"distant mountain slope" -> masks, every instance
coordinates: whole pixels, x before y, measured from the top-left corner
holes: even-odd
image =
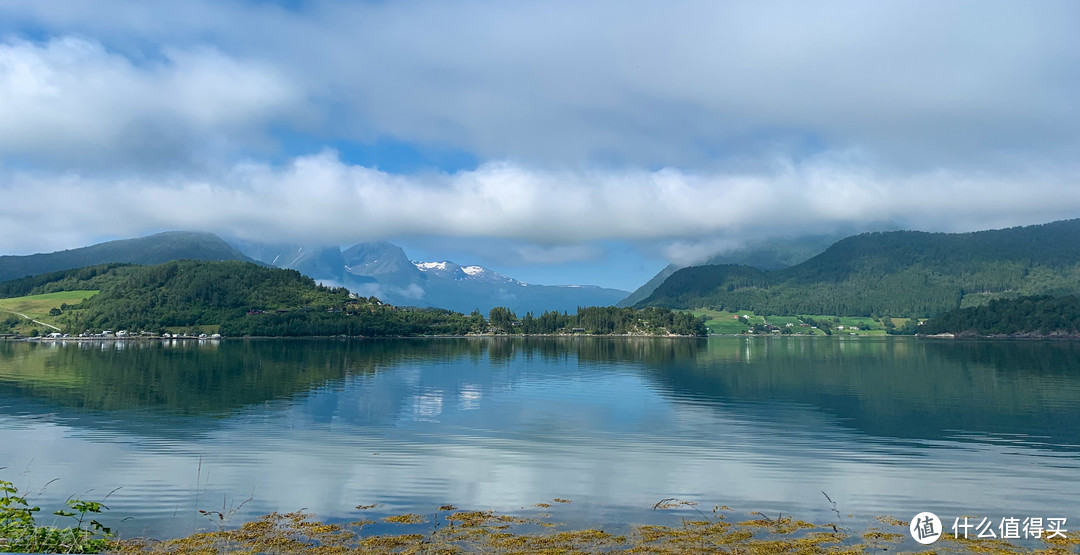
[[[669,264],[652,278],[629,295],[618,302],[616,306],[623,307],[629,307],[641,302],[648,298],[663,282],[680,269],[680,266],[673,264]]]
[[[258,262],[270,266],[288,269],[294,269],[309,277],[322,276],[326,279],[339,274],[344,263],[341,251],[338,247],[332,246],[313,247],[287,244],[269,244],[251,241],[237,240],[231,240],[228,242],[245,255]]]
[[[425,262],[411,260],[399,246],[385,241],[359,243],[342,251],[334,247],[303,247],[287,245],[261,245],[253,243],[235,242],[239,249],[261,261],[296,270],[322,283],[343,286],[364,297],[374,296],[385,302],[399,306],[437,307],[465,313],[479,310],[485,315],[494,307],[505,307],[523,316],[526,312],[563,311],[575,313],[579,306],[612,306],[627,295],[626,291],[589,286],[552,286],[528,284],[477,265],[462,266],[450,261]]]
[[[412,262],[401,248],[388,241],[358,243],[343,252],[345,278],[348,283],[380,283],[387,287],[405,289],[425,281],[426,277]]]
[[[126,263],[150,265],[181,259],[204,260],[231,260],[252,261],[248,257],[212,233],[172,231],[133,239],[111,241],[86,247],[62,251],[21,256],[0,256],[0,281],[57,271],[109,263]]]
[[[776,270],[796,265],[822,252],[845,236],[836,234],[803,236],[795,238],[773,239],[723,253],[717,254],[695,263],[690,266],[734,264],[750,266],[762,270]],[[654,277],[618,303],[619,307],[631,307],[644,300],[656,290],[667,278],[684,266],[669,264]]]
[[[963,306],[981,305],[992,299],[1025,295],[1061,295],[1080,292],[1080,219],[1033,226],[958,234],[906,231],[867,233],[840,240],[821,254],[790,268],[765,272],[744,266],[708,265],[683,269],[673,274],[646,299],[637,305],[687,308],[707,306],[774,314],[808,313],[813,314],[862,315],[878,314],[927,316]]]

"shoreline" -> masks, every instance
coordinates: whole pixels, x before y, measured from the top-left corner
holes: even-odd
[[[156,336],[112,337],[0,337],[0,341],[15,342],[54,343],[129,342],[199,341],[206,342],[256,340],[299,340],[322,339],[353,340],[392,339],[460,339],[483,338],[647,338],[670,339],[707,339],[708,336],[679,335],[615,334],[579,334],[480,334],[458,335],[364,336],[331,335],[323,336],[232,336],[210,337],[186,336],[162,337]]]
[[[983,335],[963,332],[961,333],[946,333],[929,335],[925,334],[919,334],[914,336],[921,339],[940,340],[986,340],[999,341],[1006,340],[1029,341],[1061,341],[1080,340],[1080,334],[1031,334],[1027,333],[1013,334],[995,334]]]
[[[256,340],[367,340],[390,339],[469,339],[514,338],[549,338],[572,339],[606,338],[691,339],[728,338],[796,338],[809,340],[896,337],[910,337],[926,340],[944,340],[963,341],[978,340],[1001,341],[1080,341],[1080,335],[1003,334],[985,335],[948,333],[929,335],[924,334],[908,335],[839,335],[829,336],[807,335],[745,334],[710,334],[706,336],[678,335],[614,334],[577,334],[475,334],[461,335],[359,336],[332,335],[324,336],[226,336],[214,337],[180,336],[166,337],[152,336],[110,337],[0,337],[0,342],[47,343],[89,343],[118,342],[130,343],[179,341],[184,342],[210,342]]]
[[[133,538],[113,539],[107,552],[185,554],[271,551],[296,554],[314,552],[410,553],[421,552],[452,553],[636,553],[647,552],[676,554],[757,552],[776,553],[828,552],[867,553],[920,550],[908,521],[886,515],[873,517],[866,524],[855,524],[843,518],[803,520],[796,515],[738,511],[727,506],[699,509],[697,503],[668,497],[655,504],[653,511],[672,511],[679,524],[621,522],[611,529],[569,525],[555,521],[553,506],[573,501],[558,498],[528,507],[534,511],[504,513],[491,510],[465,510],[446,504],[433,511],[389,515],[362,514],[354,521],[323,520],[304,510],[263,515],[239,524],[168,539]],[[1052,538],[1016,538],[1016,542],[950,533],[944,526],[933,546],[958,553],[1075,553],[1080,537],[1069,530]],[[374,507],[357,506],[361,512]]]

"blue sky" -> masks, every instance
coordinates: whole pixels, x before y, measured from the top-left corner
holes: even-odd
[[[786,2],[464,1],[348,2],[6,0],[0,11],[0,254],[26,254],[173,229],[199,229],[247,239],[315,245],[386,239],[402,244],[412,256],[481,264],[534,283],[589,283],[632,290],[669,262],[684,263],[771,237],[879,227],[958,231],[1037,223],[1080,215],[1080,56],[1074,35],[1080,9],[1074,2]]]

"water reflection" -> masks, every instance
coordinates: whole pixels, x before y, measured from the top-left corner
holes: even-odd
[[[204,525],[195,511],[255,497],[236,517],[305,507],[332,518],[354,517],[356,504],[378,502],[388,511],[426,511],[447,501],[462,507],[515,511],[555,496],[573,499],[576,518],[593,523],[652,518],[645,509],[666,496],[830,519],[821,489],[858,518],[936,509],[941,514],[1077,516],[1078,487],[1072,483],[1080,464],[1080,347],[1071,342],[931,342],[902,338],[725,338],[708,340],[604,338],[509,338],[361,341],[268,341],[201,343],[0,344],[0,462],[6,478],[38,485],[59,476],[40,499],[61,502],[71,493],[124,487],[111,499],[114,520],[129,533],[184,534]]]

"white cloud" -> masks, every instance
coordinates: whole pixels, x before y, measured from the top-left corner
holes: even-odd
[[[663,245],[670,259],[681,260],[754,237],[827,231],[838,225],[864,229],[879,221],[923,229],[960,230],[1039,222],[1079,215],[1080,72],[1073,27],[1080,10],[1073,2],[1018,3],[993,1],[780,3],[523,1],[309,2],[290,9],[270,3],[198,0],[147,2],[9,0],[0,6],[0,59],[0,253],[77,246],[104,236],[123,237],[169,228],[206,229],[255,239],[346,243],[366,239],[440,235],[520,242],[510,255],[523,262],[560,263],[597,257],[590,241],[619,240]],[[480,167],[455,173],[388,173],[343,162],[332,154],[302,155],[343,138],[345,149],[363,149],[356,141],[387,139],[412,148],[448,148],[476,156]],[[273,138],[283,139],[284,153],[271,150]],[[28,28],[44,40],[25,41]]]
[[[1048,1],[1037,4],[976,0],[945,3],[896,0],[868,3],[855,0],[815,4],[796,2],[721,3],[708,1],[626,2],[525,1],[309,2],[291,10],[268,3],[198,0],[145,2],[11,0],[0,6],[0,28],[18,32],[19,25],[93,36],[127,53],[177,44],[187,49],[211,47],[234,60],[261,60],[311,97],[328,121],[318,137],[369,140],[388,137],[414,144],[444,145],[476,154],[481,160],[511,159],[533,164],[580,167],[597,162],[623,167],[742,165],[758,168],[774,153],[796,156],[843,148],[861,148],[877,157],[880,164],[926,171],[942,166],[967,168],[1074,159],[1080,150],[1080,113],[1074,100],[1080,87],[1080,59],[1076,56],[1074,24],[1080,12],[1076,2]]]
[[[250,147],[262,140],[263,127],[280,119],[297,117],[303,94],[276,70],[263,64],[237,60],[208,47],[191,50],[165,49],[163,60],[136,64],[124,56],[108,51],[97,41],[66,36],[38,44],[14,39],[0,44],[0,158],[14,156],[49,163],[76,161],[94,167],[188,163],[192,157],[215,157]]]
[[[667,260],[680,266],[696,265],[713,254],[731,251],[745,245],[742,237],[704,237],[697,239],[674,240],[663,246],[662,251]]]
[[[743,174],[690,172],[685,170],[557,171],[534,169],[507,162],[485,164],[475,170],[448,174],[397,175],[343,163],[331,150],[318,155],[298,158],[281,167],[258,164],[242,164],[212,179],[186,178],[112,180],[49,173],[8,171],[0,176],[0,248],[7,252],[78,246],[67,241],[87,233],[131,236],[163,229],[213,230],[241,238],[299,243],[339,243],[411,235],[499,238],[545,246],[525,247],[532,255],[554,261],[587,258],[595,254],[585,243],[602,240],[693,242],[783,236],[886,221],[917,228],[952,231],[1041,222],[1080,214],[1080,175],[1070,170],[984,175],[938,171],[914,175],[891,175],[825,158],[776,165],[770,172]]]

